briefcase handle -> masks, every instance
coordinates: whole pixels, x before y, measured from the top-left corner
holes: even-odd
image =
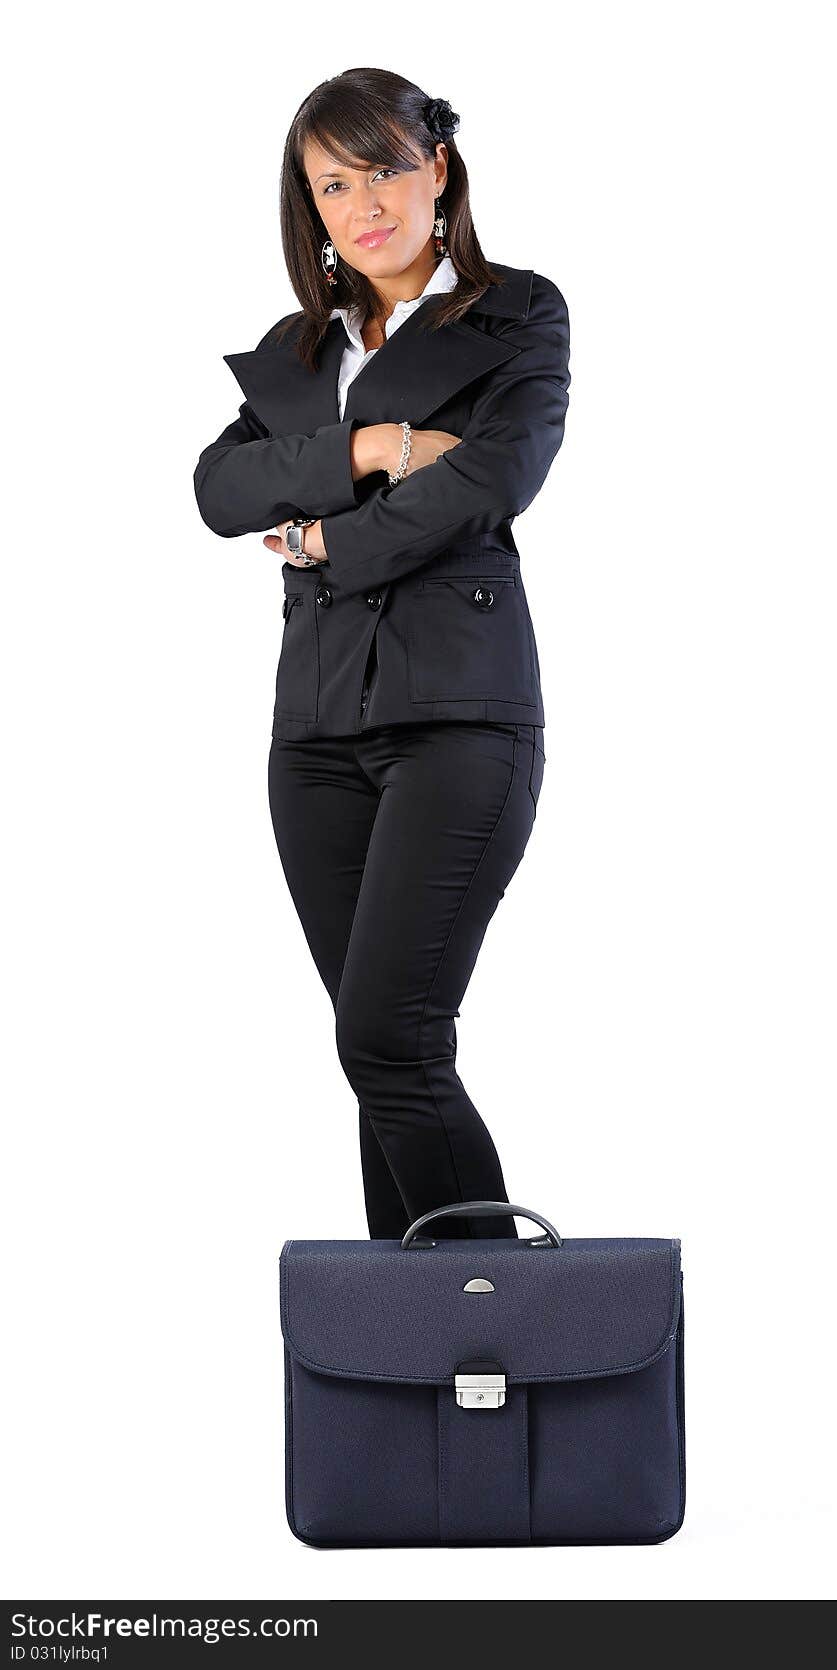
[[[411,1244],[416,1248],[435,1246],[436,1242],[429,1237],[417,1236],[417,1231],[426,1223],[435,1218],[455,1215],[459,1216],[484,1217],[496,1215],[522,1216],[540,1224],[546,1232],[546,1238],[542,1237],[528,1244],[543,1247],[546,1241],[555,1248],[562,1248],[563,1242],[557,1229],[537,1212],[505,1201],[477,1200],[451,1204],[429,1211],[418,1218],[410,1225],[401,1242],[402,1251],[408,1249]]]

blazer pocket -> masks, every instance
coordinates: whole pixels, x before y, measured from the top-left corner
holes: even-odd
[[[303,720],[316,720],[319,688],[319,651],[313,592],[286,591],[283,604],[284,628],[276,678],[276,712],[288,717]]]
[[[436,576],[422,580],[411,595],[407,631],[407,650],[410,698],[414,702],[459,701],[490,699],[533,706],[536,700],[531,624],[525,595],[514,575],[491,575],[484,579],[477,576]]]

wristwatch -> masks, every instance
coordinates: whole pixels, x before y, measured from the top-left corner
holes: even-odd
[[[285,536],[285,541],[288,551],[295,556],[301,558],[305,566],[314,566],[317,560],[306,553],[303,546],[304,528],[313,524],[318,518],[304,518],[300,517],[293,520],[288,527]]]

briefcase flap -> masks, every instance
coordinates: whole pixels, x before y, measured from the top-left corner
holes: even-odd
[[[564,1239],[561,1247],[528,1245],[523,1239],[448,1239],[429,1247],[402,1249],[399,1240],[286,1241],[280,1257],[281,1327],[289,1352],[310,1370],[346,1378],[419,1384],[451,1384],[457,1364],[468,1359],[489,1360],[502,1364],[507,1383],[569,1380],[628,1373],[651,1364],[667,1350],[677,1330],[680,1300],[680,1242],[674,1239]]]

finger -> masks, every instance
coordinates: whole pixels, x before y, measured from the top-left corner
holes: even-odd
[[[271,549],[287,554],[287,550],[285,541],[288,528],[291,524],[288,522],[284,522],[280,524],[277,524],[275,533],[267,536],[264,542],[269,545]]]
[[[282,557],[285,562],[296,568],[302,568],[307,566],[302,560],[297,558],[288,552],[282,539],[272,535],[263,536],[263,543],[271,550]]]

